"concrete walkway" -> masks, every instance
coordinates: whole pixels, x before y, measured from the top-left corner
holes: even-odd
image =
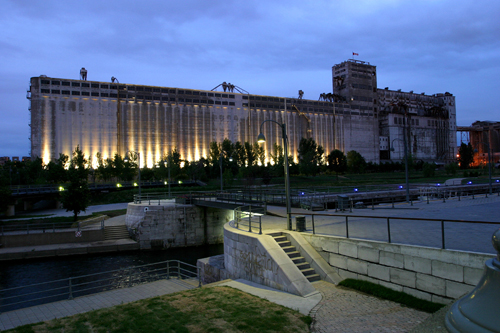
[[[306,297],[302,297],[243,280],[228,280],[210,285],[229,286],[293,309],[305,314],[310,314],[314,319],[311,332],[407,332],[412,329],[419,328],[426,319],[431,318],[429,314],[404,307],[394,302],[383,300],[322,281],[312,284],[319,291]],[[191,281],[172,279],[144,284],[129,288],[119,289],[82,297],[21,309],[0,314],[0,330],[5,330],[28,324],[36,323],[118,305],[139,300],[195,288],[198,281]],[[441,332],[438,330],[418,330],[414,332]],[[434,325],[439,327],[440,318],[438,318]]]
[[[171,279],[169,280],[160,280],[155,282],[144,284],[129,288],[124,288],[76,298],[72,300],[67,300],[35,306],[8,312],[0,314],[0,331],[9,329],[24,325],[65,317],[98,309],[110,307],[139,300],[177,292],[195,288],[197,285],[197,281],[191,282],[184,280]]]

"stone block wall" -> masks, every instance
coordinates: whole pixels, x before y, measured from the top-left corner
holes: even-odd
[[[208,244],[215,244],[223,242],[223,224],[233,219],[233,210],[227,210],[194,206],[195,205],[181,205],[169,203],[164,205],[153,205],[129,203],[127,209],[126,224],[132,236],[140,245],[140,249],[163,248],[193,246]]]
[[[229,223],[224,226],[224,256],[225,278],[238,279],[244,279],[250,281],[276,289],[288,292],[296,295],[305,296],[315,292],[315,289],[299,270],[274,239],[269,235],[260,235],[240,230],[233,228]]]
[[[491,259],[495,255],[468,252],[454,251],[431,248],[371,241],[348,239],[331,236],[322,236],[302,233],[303,237],[323,256],[342,278],[350,278],[364,280],[385,286],[394,290],[401,291],[419,298],[439,303],[449,303],[473,289],[481,278],[486,260]]]

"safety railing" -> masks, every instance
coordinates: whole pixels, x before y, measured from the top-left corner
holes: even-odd
[[[152,282],[162,279],[169,279],[173,278],[197,280],[198,287],[201,287],[201,281],[198,267],[178,260],[169,260],[160,262],[138,266],[73,277],[35,284],[6,289],[0,289],[0,312],[11,311],[16,309],[78,297],[115,289],[131,287],[140,284]]]
[[[79,231],[83,229],[89,230],[94,229],[104,229],[105,223],[105,219],[103,218],[100,220],[88,222],[89,221],[73,222],[33,222],[25,223],[21,221],[13,222],[4,222],[0,227],[0,234],[3,236],[11,234],[31,234],[64,232],[71,230]]]
[[[479,244],[474,244],[472,233],[483,233],[487,235],[491,233],[491,226],[500,227],[500,222],[482,221],[468,221],[464,220],[399,217],[341,214],[322,214],[318,213],[304,214],[293,213],[292,215],[300,215],[300,218],[305,217],[305,230],[298,230],[315,234],[338,236],[347,238],[364,239],[393,243],[435,247],[443,249],[453,249],[482,252],[484,238],[478,237]],[[469,229],[468,242],[472,242],[471,246],[479,246],[480,249],[463,248],[457,245]],[[483,249],[489,254],[489,245]],[[416,236],[415,228],[418,228],[418,232],[421,236]],[[467,226],[458,230],[457,225]],[[454,246],[448,246],[447,238]]]
[[[248,232],[253,232],[253,228],[258,230],[258,234],[262,234],[262,214],[258,213],[252,212],[252,205],[246,206],[241,206],[234,209],[234,217],[233,226],[238,229],[244,230],[248,230]],[[260,212],[260,207],[258,207],[258,208]]]

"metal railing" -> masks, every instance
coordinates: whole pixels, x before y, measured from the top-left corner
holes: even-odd
[[[65,232],[69,230],[74,230],[79,231],[82,229],[90,230],[91,229],[104,229],[105,224],[105,220],[103,217],[101,220],[93,221],[69,222],[34,222],[28,223],[18,222],[14,223],[4,222],[4,224],[0,225],[0,234],[3,236],[10,234],[24,234],[47,233]]]
[[[201,281],[198,267],[178,260],[169,260],[156,263],[138,266],[73,277],[6,289],[0,289],[0,313],[26,307],[58,301],[92,294],[110,290],[131,287],[135,285],[152,282],[162,279],[178,278],[179,279],[196,279],[199,287],[201,287]]]
[[[249,232],[253,232],[253,228],[258,228],[258,234],[262,234],[262,214],[256,214],[252,212],[252,205],[246,206],[241,206],[234,209],[234,227],[238,229],[244,230],[248,230]],[[258,207],[260,212],[260,207]],[[257,226],[254,225],[257,224]],[[245,227],[243,228],[240,227]]]
[[[482,221],[473,221],[446,219],[439,219],[400,217],[376,216],[365,215],[327,214],[314,213],[308,214],[295,213],[291,215],[298,215],[306,217],[306,232],[310,231],[312,234],[331,235],[349,238],[364,239],[380,241],[385,241],[389,243],[394,243],[395,232],[390,230],[397,226],[397,221],[408,221],[414,226],[419,226],[419,228],[429,228],[429,233],[432,233],[432,229],[436,230],[436,223],[438,226],[440,236],[439,241],[441,249],[450,249],[447,245],[447,229],[445,226],[451,224],[465,224],[474,225],[478,226],[493,225],[500,227],[500,222]],[[353,236],[351,229],[353,223],[358,223],[362,221],[364,229],[368,228],[372,229],[368,233],[381,235],[382,237],[376,238]],[[395,234],[400,238],[411,238],[411,234],[416,233],[413,228],[402,228],[398,226],[399,231]],[[330,217],[328,223],[317,223],[317,217]],[[337,225],[336,232],[332,232],[332,225]],[[310,229],[307,229],[308,223],[307,217],[310,217]],[[413,245],[419,245],[428,246],[428,244],[410,244]],[[322,231],[318,233],[318,227],[322,227]],[[360,227],[358,225],[357,230],[359,234]],[[340,227],[343,225],[343,233]],[[386,232],[381,232],[384,228]],[[385,239],[382,235],[385,233]],[[401,244],[400,241],[395,243]],[[383,221],[381,223],[376,221]]]

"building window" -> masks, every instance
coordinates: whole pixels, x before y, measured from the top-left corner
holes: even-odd
[[[91,86],[91,88],[99,88],[99,84],[92,83]]]
[[[235,106],[235,102],[229,102],[230,107],[231,106]]]
[[[76,87],[80,87],[80,83],[78,82],[72,82],[71,86]]]
[[[91,96],[98,97],[99,97],[99,93],[97,92],[93,92],[92,91]]]
[[[168,93],[168,89],[161,89],[161,93]]]
[[[88,92],[81,92],[81,95],[84,96],[88,96],[91,94]]]
[[[101,93],[101,97],[109,97],[109,94],[107,93]]]
[[[57,81],[55,80],[50,82],[52,83],[50,84],[55,85],[60,85],[60,81]]]
[[[82,87],[88,88],[90,86],[89,83],[82,83],[81,86]]]
[[[152,88],[148,87],[147,86],[144,90],[144,91],[151,92],[152,92]]]
[[[52,90],[52,92],[50,93],[55,94],[60,94],[60,90]]]
[[[41,89],[41,93],[48,94],[50,93],[50,89]]]
[[[80,95],[80,92],[78,91],[72,91],[72,95]]]
[[[41,80],[41,84],[48,84],[46,85],[50,84],[50,80]]]
[[[70,82],[62,81],[61,85],[64,86],[70,86]]]
[[[153,92],[160,92],[160,88],[153,88]]]
[[[64,90],[61,92],[63,95],[70,95],[70,91]]]
[[[416,126],[419,126],[419,119],[416,119]]]
[[[107,85],[104,84],[101,84],[100,88],[101,87],[103,89],[109,89],[109,85],[105,84]]]

